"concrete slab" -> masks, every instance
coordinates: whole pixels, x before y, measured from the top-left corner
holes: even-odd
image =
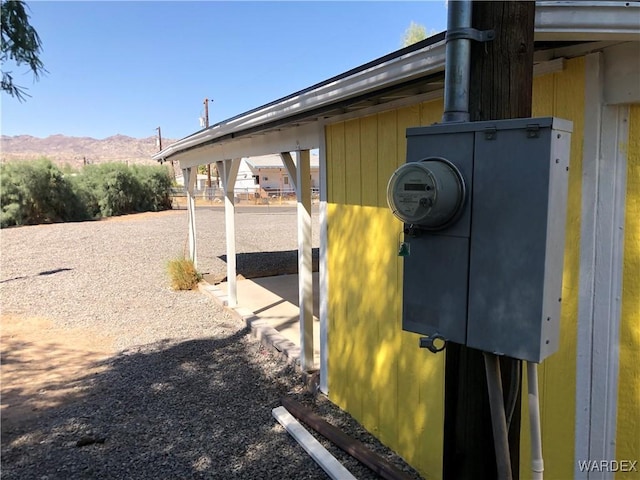
[[[206,277],[199,287],[202,292],[209,295],[220,304],[228,308],[238,317],[245,321],[252,330],[252,334],[264,343],[271,345],[286,356],[289,361],[299,364],[300,352],[300,335],[298,293],[298,274],[248,279],[237,279],[237,294],[238,306],[230,309],[227,302],[227,281],[215,285],[209,284]],[[319,278],[316,271],[313,275],[314,309],[314,359],[315,369],[319,366],[320,331],[319,320]]]

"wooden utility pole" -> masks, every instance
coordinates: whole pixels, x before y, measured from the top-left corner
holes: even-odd
[[[209,100],[210,99],[206,98],[204,100],[204,116],[205,128],[208,128],[209,126],[209,113],[208,108]]]
[[[532,96],[535,2],[505,1],[485,2],[473,1],[472,27],[478,30],[495,30],[495,40],[485,43],[473,42],[471,49],[470,101],[469,108],[471,121],[530,117]],[[443,474],[445,480],[486,479],[498,479],[483,355],[480,351],[457,344],[449,343],[446,350],[444,443]],[[509,429],[509,443],[513,480],[519,477],[520,401],[518,397]],[[521,374],[521,362],[502,357],[501,362],[504,395],[508,396],[512,374]],[[521,377],[514,377],[520,385]]]

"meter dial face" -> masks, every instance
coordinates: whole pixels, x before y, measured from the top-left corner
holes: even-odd
[[[394,180],[393,206],[391,207],[395,214],[408,223],[416,223],[421,219],[428,215],[433,206],[436,193],[435,186],[435,180],[429,170],[419,165],[414,165],[408,164],[399,168],[394,175],[397,178],[391,180]]]
[[[463,206],[465,193],[464,183],[461,175],[455,166],[446,160],[438,158],[432,158],[417,162],[410,162],[397,169],[390,179],[387,191],[387,198],[389,206],[394,214],[405,223],[421,226],[426,229],[442,229],[454,220]]]

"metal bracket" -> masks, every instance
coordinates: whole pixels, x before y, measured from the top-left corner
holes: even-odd
[[[419,237],[422,233],[420,229],[415,226],[415,225],[411,224],[404,228],[403,233],[408,236],[411,237]]]
[[[447,30],[445,40],[447,42],[451,40],[466,39],[473,40],[479,42],[486,42],[491,41],[495,39],[495,30],[487,30],[483,31],[472,28],[455,28],[457,29]]]
[[[527,134],[527,138],[538,138],[540,133],[539,132],[540,128],[538,124],[528,124],[526,127]]]
[[[487,140],[495,140],[497,133],[497,129],[494,127],[489,127],[484,129],[484,133],[486,141]]]
[[[446,346],[446,339],[442,336],[438,334],[433,335],[428,337],[421,337],[419,340],[419,347],[427,349],[433,353],[437,353],[442,351]]]

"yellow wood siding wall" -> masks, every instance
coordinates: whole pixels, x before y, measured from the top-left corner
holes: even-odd
[[[391,214],[386,205],[386,184],[393,171],[404,162],[406,153],[405,131],[408,126],[433,123],[441,118],[442,102],[432,102],[411,107],[338,123],[327,127],[328,191],[328,266],[331,283],[329,297],[330,367],[329,386],[331,399],[353,416],[386,444],[391,446],[420,469],[440,475],[442,451],[443,394],[441,388],[433,388],[444,383],[444,355],[435,356],[418,348],[417,335],[401,332],[401,290],[402,264],[396,254],[402,226]]]
[[[640,105],[634,105],[630,107],[629,129],[627,151],[627,183],[624,244],[624,259],[622,301],[622,314],[620,330],[620,343],[616,456],[617,460],[640,460],[640,281]],[[615,478],[638,478],[638,473],[620,473]]]
[[[442,478],[444,398],[444,354],[435,355],[418,348],[418,336],[401,330],[402,262],[397,253],[402,225],[390,212],[386,203],[386,186],[392,171],[405,162],[406,148],[405,129],[410,126],[428,125],[441,120],[443,101],[434,101],[328,125],[326,131],[328,201],[327,230],[328,234],[329,308],[329,393],[331,400],[350,413],[384,443],[396,451],[424,476],[430,478]],[[574,121],[571,153],[560,351],[545,361],[540,370],[543,439],[547,475],[551,478],[570,478],[573,474],[575,398],[576,334],[578,291],[582,139],[584,95],[584,59],[568,60],[565,71],[537,78],[534,83],[534,116],[553,115]],[[528,428],[522,428],[523,473],[529,471]]]

